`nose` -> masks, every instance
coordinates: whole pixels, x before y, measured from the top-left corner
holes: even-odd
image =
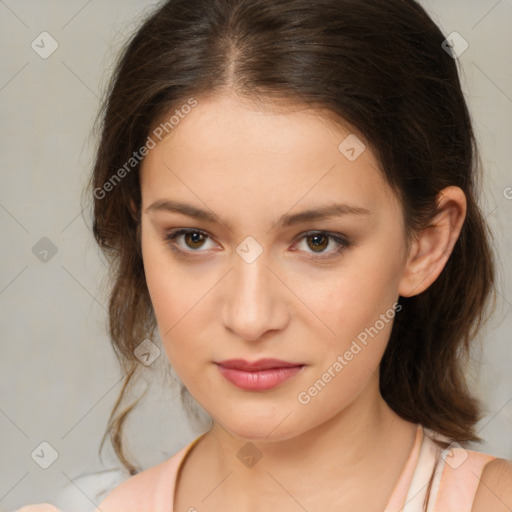
[[[284,286],[268,265],[267,259],[262,255],[255,261],[248,263],[236,255],[233,268],[225,283],[228,291],[225,295],[222,318],[225,327],[241,339],[248,341],[255,341],[260,339],[269,331],[279,330],[285,327],[289,319]]]

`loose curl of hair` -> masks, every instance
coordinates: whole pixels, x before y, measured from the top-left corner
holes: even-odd
[[[495,301],[495,258],[491,245],[492,236],[478,204],[478,183],[481,166],[469,112],[462,91],[455,59],[442,48],[445,36],[420,5],[412,0],[171,0],[156,6],[121,50],[98,116],[100,137],[88,191],[93,202],[93,234],[110,264],[109,335],[125,376],[124,386],[112,411],[100,450],[108,434],[119,459],[132,476],[139,471],[124,454],[122,438],[123,424],[137,402],[124,406],[127,390],[137,381],[139,362],[133,350],[156,330],[156,321],[145,279],[140,243],[140,206],[139,163],[112,186],[105,186],[140,147],[144,146],[155,122],[193,98],[228,91],[260,102],[285,102],[326,111],[342,124],[351,126],[367,140],[378,159],[383,175],[401,202],[408,238],[428,225],[436,214],[438,193],[447,186],[460,186],[467,198],[467,212],[462,231],[442,273],[428,289],[414,297],[399,298],[402,309],[395,319],[387,348],[380,363],[380,392],[387,403],[402,418],[422,425],[459,442],[480,441],[474,427],[481,415],[479,402],[471,395],[464,375],[471,343],[484,321],[491,293]]]

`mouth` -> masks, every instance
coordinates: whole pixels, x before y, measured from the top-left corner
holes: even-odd
[[[272,389],[296,375],[306,366],[302,363],[289,362],[275,359],[262,359],[252,362],[241,359],[234,359],[215,363],[220,371],[221,375],[234,385],[239,388],[250,391],[262,391]]]

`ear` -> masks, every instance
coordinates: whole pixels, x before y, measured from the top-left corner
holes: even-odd
[[[438,278],[446,264],[456,243],[465,219],[467,206],[465,194],[459,187],[451,186],[442,190],[437,197],[437,214],[428,227],[417,234],[411,245],[399,287],[399,296],[410,297],[419,294],[425,290]]]

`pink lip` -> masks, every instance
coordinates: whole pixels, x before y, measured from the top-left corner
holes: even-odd
[[[265,370],[270,369],[303,366],[303,364],[301,363],[288,362],[276,359],[267,358],[249,362],[243,359],[232,359],[218,362],[217,364],[225,368],[249,371]]]
[[[303,364],[287,362],[275,359],[261,359],[257,361],[250,362],[240,359],[228,360],[217,363],[220,373],[229,381],[238,387],[246,390],[255,391],[261,391],[273,388],[297,374],[304,366]]]

